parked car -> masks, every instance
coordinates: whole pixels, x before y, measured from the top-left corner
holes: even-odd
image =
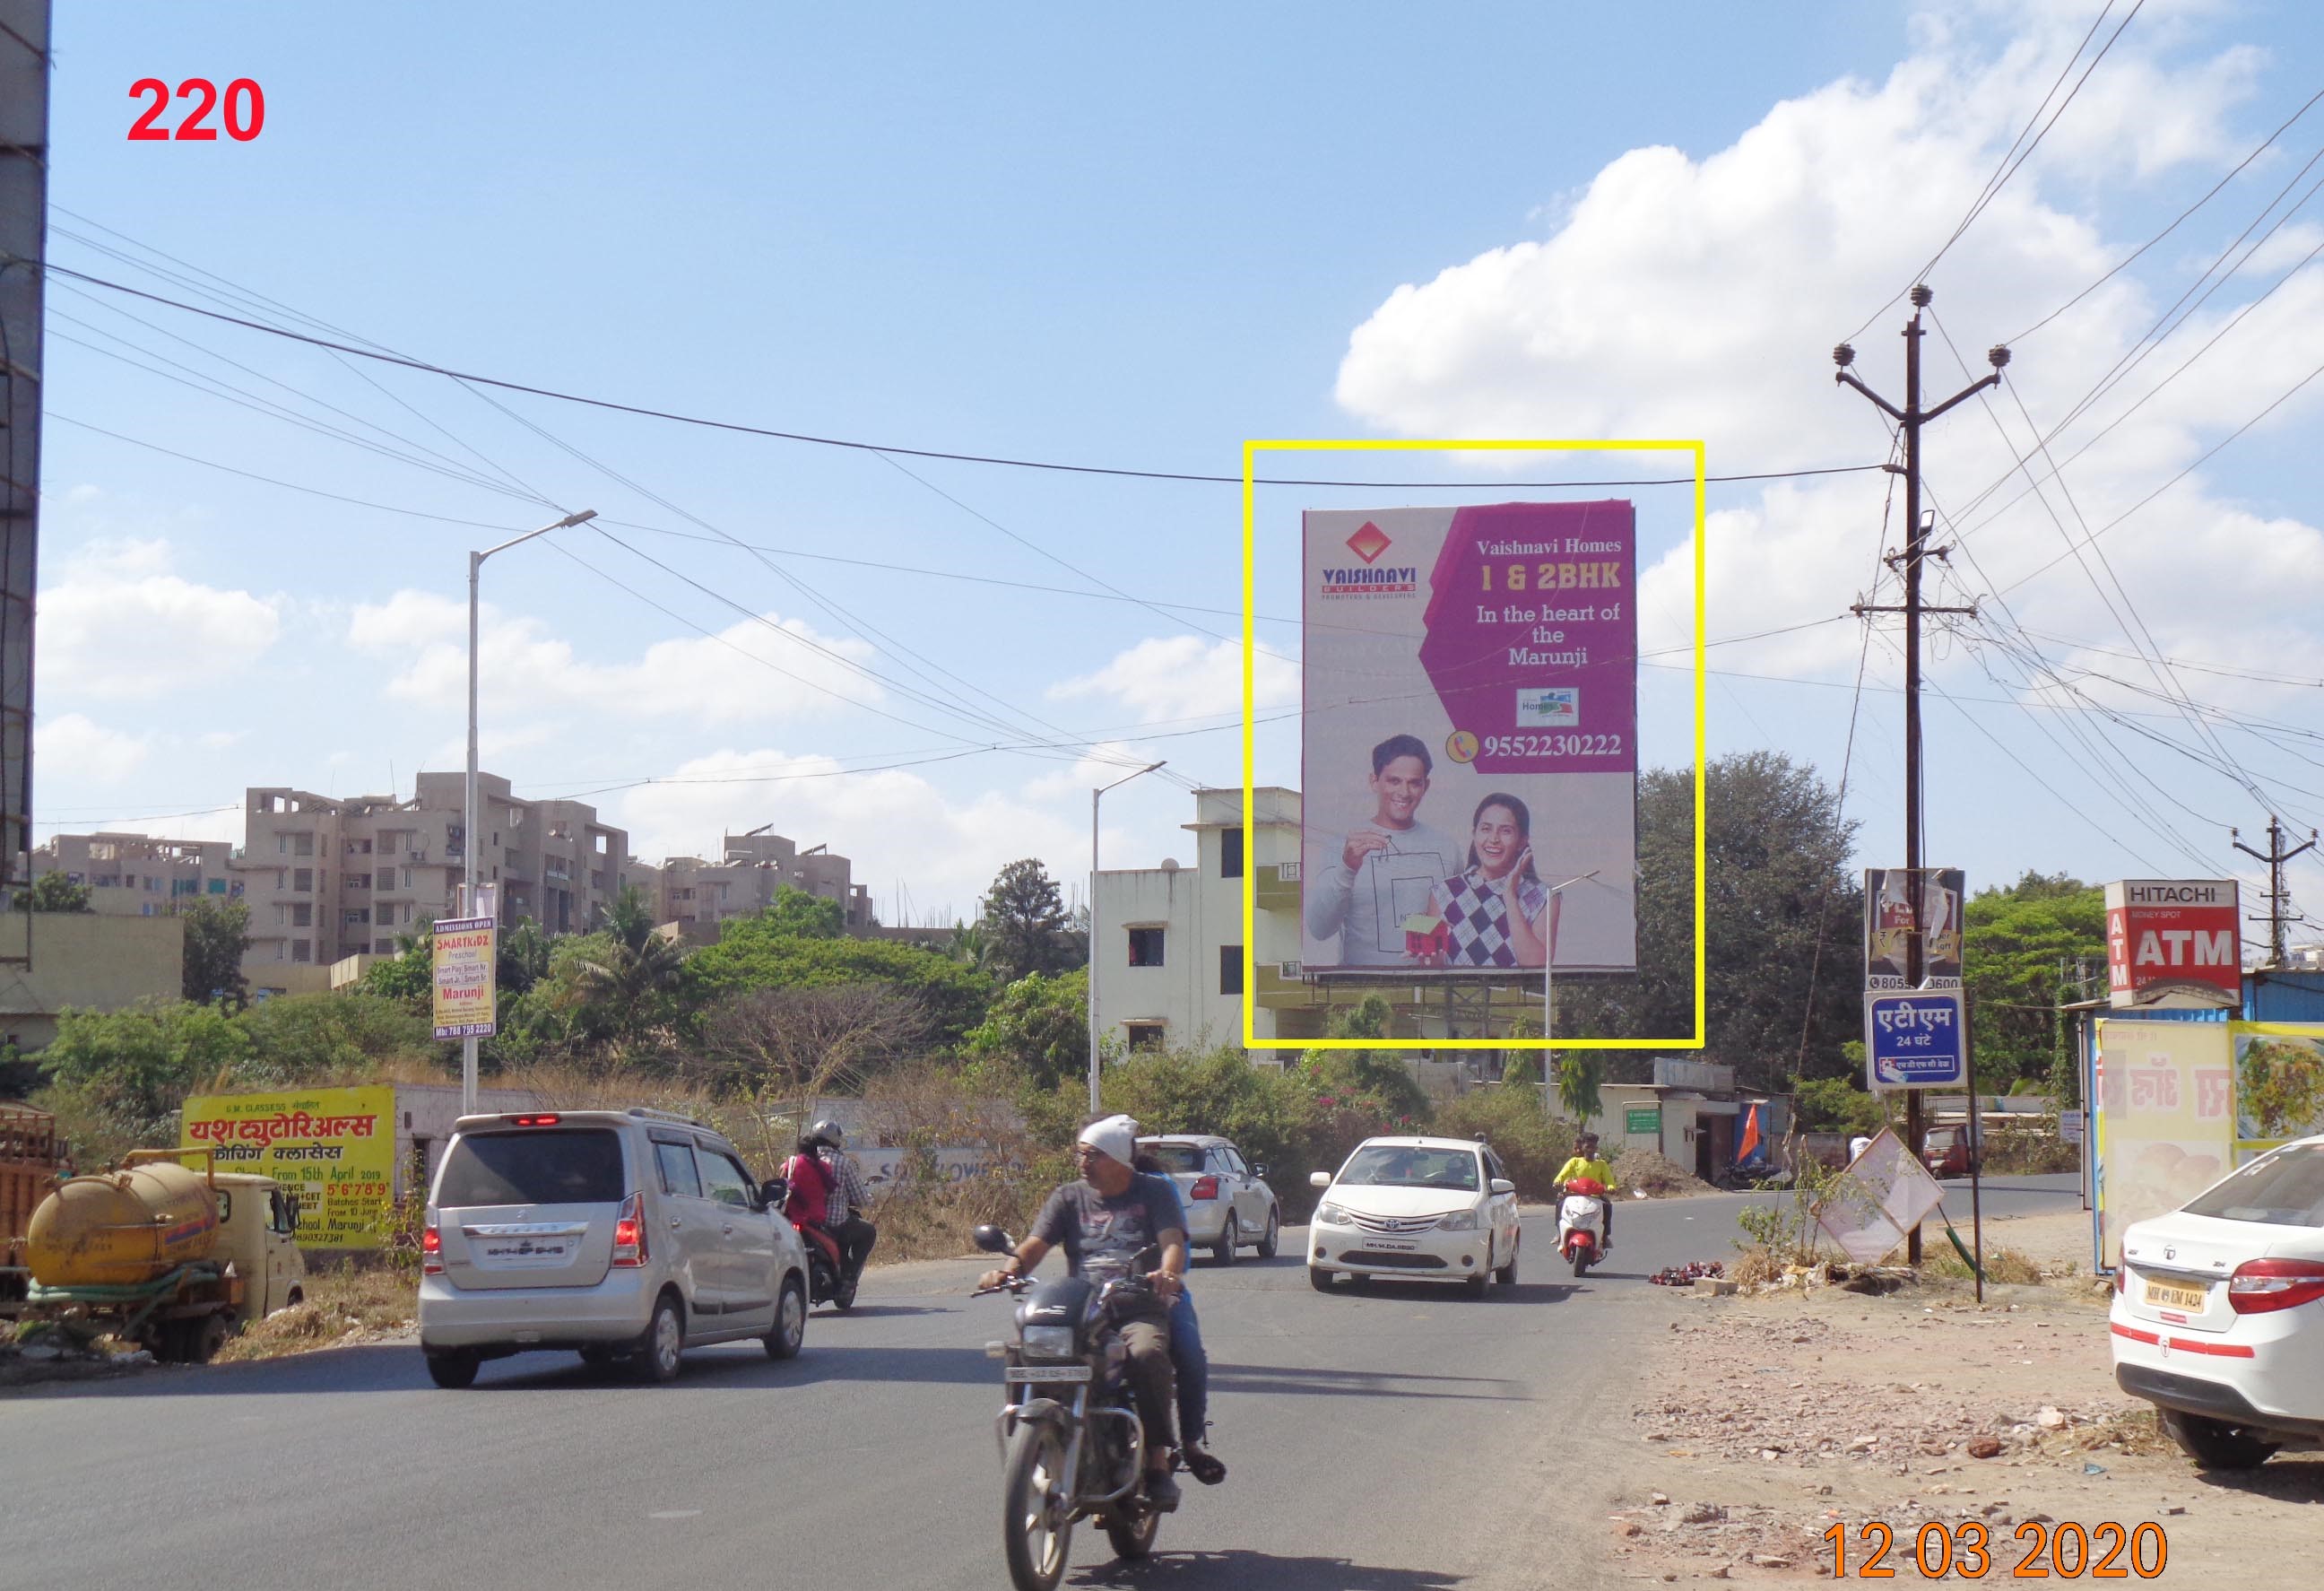
[[[1416,1136],[1372,1138],[1359,1145],[1335,1174],[1315,1172],[1310,1181],[1324,1191],[1310,1228],[1309,1277],[1316,1290],[1330,1290],[1334,1275],[1345,1272],[1359,1285],[1372,1276],[1462,1281],[1472,1296],[1483,1296],[1492,1281],[1516,1282],[1521,1238],[1514,1185],[1497,1153],[1477,1141]]]
[[[2125,1232],[2109,1314],[2116,1382],[2124,1391],[2156,1404],[2163,1428],[2200,1466],[2230,1469],[2255,1468],[2280,1449],[2324,1448],[2324,1135],[2286,1144],[2237,1170],[2172,1214],[2135,1224]]]
[[[1971,1174],[1974,1163],[1974,1144],[1971,1133],[1965,1125],[1955,1124],[1932,1128],[1924,1134],[1923,1163],[1932,1174],[1938,1177],[1960,1177]]]
[[[1155,1158],[1177,1189],[1187,1216],[1189,1246],[1210,1248],[1218,1264],[1232,1264],[1241,1245],[1253,1245],[1260,1258],[1274,1258],[1278,1250],[1280,1215],[1278,1202],[1264,1179],[1266,1167],[1248,1164],[1230,1140],[1212,1135],[1182,1134],[1140,1138],[1138,1150]]]
[[[756,1183],[728,1141],[697,1122],[668,1113],[637,1109],[462,1116],[444,1155],[425,1216],[418,1327],[429,1371],[438,1387],[470,1386],[483,1360],[533,1349],[577,1351],[592,1365],[624,1362],[650,1383],[674,1380],[685,1347],[755,1338],[778,1360],[800,1352],[808,1307],[806,1256],[781,1209],[782,1182]]]

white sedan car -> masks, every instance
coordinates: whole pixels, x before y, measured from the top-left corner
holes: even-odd
[[[1310,1182],[1325,1191],[1310,1225],[1309,1277],[1316,1290],[1330,1290],[1335,1273],[1347,1272],[1359,1283],[1372,1276],[1462,1281],[1472,1296],[1483,1296],[1491,1281],[1516,1282],[1520,1236],[1514,1184],[1493,1150],[1480,1142],[1433,1136],[1367,1139],[1351,1155],[1336,1175],[1314,1172]]]
[[[2240,1168],[2174,1213],[2133,1225],[2125,1234],[2109,1316],[2116,1380],[2122,1390],[2156,1404],[2163,1428],[2200,1466],[2234,1469],[2255,1467],[2280,1449],[2324,1448],[2324,1136],[2289,1143]]]

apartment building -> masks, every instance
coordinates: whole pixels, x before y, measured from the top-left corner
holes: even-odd
[[[173,916],[187,905],[202,901],[220,903],[242,898],[242,881],[230,871],[234,847],[228,842],[170,840],[135,834],[104,832],[88,835],[59,835],[32,852],[32,877],[61,873],[70,883],[90,888],[92,908],[99,916]]]
[[[456,912],[467,848],[463,773],[421,773],[412,800],[380,795],[338,800],[286,788],[251,789],[245,800],[245,843],[233,866],[253,907],[245,973],[258,985],[273,967],[328,965],[349,957],[394,952],[396,937]],[[614,900],[628,859],[626,833],[599,821],[595,809],[580,802],[515,799],[505,778],[480,773],[478,783],[478,877],[499,886],[502,920],[532,919],[551,933],[584,932],[595,926]]]
[[[770,905],[785,885],[840,903],[844,931],[861,935],[875,925],[867,888],[852,882],[852,862],[820,845],[800,851],[794,840],[762,829],[723,837],[721,859],[715,863],[697,856],[669,857],[659,869],[631,869],[641,883],[646,873],[653,874],[658,922],[677,924],[681,930],[708,928],[731,918],[754,914]]]

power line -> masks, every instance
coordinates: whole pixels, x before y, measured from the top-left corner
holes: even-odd
[[[466,372],[377,349],[363,347],[198,306],[48,262],[42,266],[48,273],[268,335],[456,381],[675,423],[793,442],[878,454],[1064,473],[1141,479],[1241,486],[1242,476],[1097,466],[918,448],[787,430],[653,408]],[[1527,481],[1360,480],[1295,477],[1254,477],[1256,485],[1392,489],[1556,489],[1620,486],[1692,486],[1696,477],[1691,476],[1589,480]],[[1704,476],[1706,482],[1723,484],[1864,473],[1884,467],[1877,463]]]

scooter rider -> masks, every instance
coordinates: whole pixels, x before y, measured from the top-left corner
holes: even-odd
[[[1616,1186],[1610,1163],[1600,1157],[1599,1138],[1594,1133],[1583,1132],[1577,1136],[1574,1154],[1559,1169],[1553,1184],[1561,1190],[1572,1179],[1586,1178],[1597,1180],[1607,1189],[1608,1197],[1600,1201],[1603,1209],[1602,1253],[1609,1254],[1612,1247],[1611,1214],[1615,1201],[1611,1196]]]
[[[1121,1322],[1120,1337],[1128,1354],[1127,1371],[1146,1438],[1147,1498],[1159,1511],[1176,1509],[1181,1495],[1171,1473],[1175,1381],[1168,1341],[1167,1309],[1182,1290],[1187,1255],[1184,1213],[1169,1180],[1135,1171],[1136,1126],[1128,1117],[1116,1115],[1084,1127],[1074,1153],[1083,1179],[1055,1189],[1010,1261],[980,1279],[979,1287],[991,1289],[1033,1271],[1054,1245],[1065,1248],[1070,1272],[1077,1275],[1093,1260],[1132,1261],[1147,1247],[1159,1248],[1161,1267],[1147,1276],[1160,1305],[1155,1317]]]
[[[1182,1287],[1169,1316],[1170,1350],[1176,1376],[1182,1460],[1190,1473],[1205,1485],[1217,1485],[1225,1478],[1227,1466],[1206,1449],[1208,1362],[1190,1289]],[[1133,1164],[1138,1171],[1169,1180],[1165,1168],[1152,1154],[1140,1152]]]
[[[818,1121],[809,1130],[808,1141],[817,1145],[816,1157],[831,1179],[832,1187],[825,1225],[840,1244],[844,1270],[848,1275],[860,1274],[877,1237],[877,1228],[862,1215],[869,1203],[868,1190],[853,1156],[845,1152],[844,1131],[835,1121]]]

